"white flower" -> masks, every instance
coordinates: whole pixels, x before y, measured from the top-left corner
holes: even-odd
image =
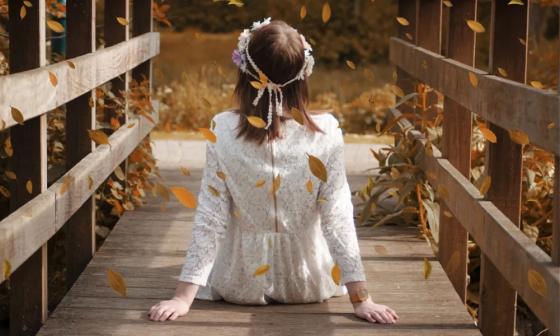
[[[305,73],[306,77],[310,77],[313,71],[313,66],[314,68],[315,61],[313,56],[309,56],[305,58],[307,59],[306,60]]]
[[[261,22],[257,21],[253,23],[251,31],[252,30],[257,30],[271,23],[271,17],[268,17]]]

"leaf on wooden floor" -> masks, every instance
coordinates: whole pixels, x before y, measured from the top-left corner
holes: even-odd
[[[250,124],[254,127],[261,129],[265,128],[267,124],[263,119],[257,116],[248,116],[247,119]]]
[[[397,22],[401,25],[404,26],[409,26],[410,24],[410,23],[407,18],[401,17],[396,17]]]
[[[63,33],[65,30],[64,26],[60,23],[54,20],[47,20],[47,26],[53,31],[57,33]]]
[[[212,143],[216,143],[217,139],[217,138],[213,131],[207,128],[198,128],[198,129],[205,139],[211,142]]]
[[[173,194],[182,205],[188,208],[194,209],[197,205],[197,201],[195,195],[184,187],[175,186],[170,188],[170,189]]]
[[[485,31],[485,27],[479,22],[475,20],[466,20],[466,22],[468,26],[473,32],[478,33],[484,33]]]
[[[33,184],[31,180],[28,180],[26,183],[26,189],[29,194],[32,194],[33,192]]]
[[[107,275],[110,287],[116,292],[122,296],[122,297],[126,297],[127,295],[127,290],[125,281],[122,275],[119,273],[109,268],[107,270]]]
[[[423,267],[423,269],[424,279],[428,279],[431,274],[432,270],[432,266],[428,258],[424,258]]]
[[[332,14],[332,11],[329,3],[327,2],[323,4],[322,11],[322,19],[323,23],[327,23],[330,19]]]
[[[520,130],[515,129],[511,129],[509,130],[508,131],[509,135],[512,141],[523,146],[528,145],[530,142],[529,136],[524,132]]]
[[[24,123],[24,118],[23,114],[18,108],[11,106],[11,113],[13,120],[17,122],[18,124],[23,125]]]
[[[327,182],[327,171],[325,166],[322,161],[318,158],[310,154],[306,154],[308,155],[308,162],[309,168],[313,175],[320,179],[321,181],[326,182]]]
[[[335,283],[336,285],[340,285],[341,277],[341,271],[338,265],[335,264],[332,268],[331,271],[331,277]]]
[[[487,175],[483,177],[483,179],[479,188],[479,193],[480,191],[481,195],[485,196],[489,190],[491,186],[491,182],[492,182],[491,176]]]
[[[314,192],[313,191],[313,183],[311,179],[309,179],[306,183],[306,190],[310,193]]]
[[[260,266],[255,270],[253,277],[254,275],[254,277],[263,275],[269,271],[270,267],[270,265],[269,264],[265,264]]]
[[[533,269],[529,269],[528,272],[528,282],[531,289],[540,296],[544,298],[545,297],[546,297],[548,291],[548,287],[546,282],[542,275],[537,271]]]

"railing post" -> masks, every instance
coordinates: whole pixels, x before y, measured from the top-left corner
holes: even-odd
[[[151,32],[153,30],[152,9],[152,0],[135,0],[133,6],[133,33],[135,37],[142,34]],[[133,79],[139,83],[146,79],[148,82],[149,88],[151,91],[152,77],[152,61],[150,60],[135,68],[132,72]]]
[[[442,145],[442,156],[448,159],[450,163],[466,177],[470,177],[471,159],[471,145],[472,113],[448,97],[444,97],[444,111]],[[463,301],[466,302],[467,282],[468,233],[457,219],[442,215],[447,208],[443,203],[440,218],[439,259],[451,282]],[[449,8],[449,20],[446,56],[450,58],[474,67],[475,55],[475,33],[465,24],[466,20],[476,20],[477,14],[477,0],[460,0],[453,3],[453,7]]]
[[[46,137],[47,131],[46,114],[26,121],[23,125],[16,125],[10,129],[11,140],[14,152],[11,161],[12,170],[17,173],[17,180],[11,185],[12,193],[10,208],[14,211],[37,195],[46,190],[47,184],[47,148]],[[46,243],[18,268],[11,276],[10,305],[10,335],[32,335],[36,333],[47,316],[47,245]],[[43,66],[46,62],[45,33],[45,0],[31,0],[32,7],[27,8],[27,14],[24,18],[20,18],[20,8],[22,4],[20,0],[9,0],[10,61],[10,68],[12,73],[19,72]]]
[[[521,38],[528,42],[528,35],[529,1],[525,1],[523,5],[508,6],[506,1],[493,0],[492,5],[490,36],[490,57],[489,72],[496,75],[498,67],[503,68],[508,74],[508,78],[522,83],[526,81],[527,43],[521,44],[519,40]],[[491,130],[496,134],[497,140],[495,144],[489,143],[487,155],[486,168],[492,182],[486,198],[492,202],[516,225],[520,225],[521,209],[522,147],[511,140],[508,131],[495,125],[490,125]],[[515,324],[516,292],[488,258],[483,253],[481,258],[480,327],[484,335],[500,335],[509,336],[514,334]]]
[[[65,225],[66,252],[67,262],[66,281],[69,289],[95,254],[95,200],[92,196],[70,219]],[[88,136],[87,130],[95,129],[95,107],[90,106],[90,99],[95,105],[94,92],[91,91],[67,103],[66,123],[67,145],[67,170],[71,169],[94,149],[93,143]],[[72,58],[95,51],[95,0],[68,0],[67,7],[67,58]]]

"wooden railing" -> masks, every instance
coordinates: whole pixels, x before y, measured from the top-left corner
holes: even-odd
[[[47,316],[47,243],[58,230],[65,229],[67,282],[72,285],[95,253],[95,205],[93,195],[95,191],[130,154],[154,127],[154,123],[146,118],[121,118],[122,126],[109,137],[109,145],[95,146],[88,136],[88,131],[96,128],[95,106],[91,106],[96,87],[112,80],[112,89],[118,96],[120,90],[126,90],[132,71],[132,78],[138,81],[147,79],[151,86],[151,59],[159,53],[159,34],[152,32],[152,0],[134,0],[131,18],[129,0],[105,0],[105,48],[96,51],[95,0],[67,0],[67,25],[66,32],[68,61],[46,66],[46,25],[45,0],[30,0],[31,6],[26,5],[27,15],[22,19],[19,12],[23,1],[9,0],[10,63],[11,75],[0,77],[0,118],[10,131],[13,153],[10,164],[18,179],[11,185],[10,215],[0,222],[0,262],[11,265],[10,288],[10,334],[15,335],[34,335]],[[67,172],[47,189],[47,112],[66,103]],[[131,22],[132,28],[118,21],[117,16]],[[6,281],[4,272],[0,272],[0,282]],[[150,117],[157,122],[157,110]],[[14,108],[22,113],[14,118]],[[54,76],[57,80],[56,86],[51,79]],[[130,29],[134,37],[129,39]]]
[[[397,66],[398,84],[406,93],[414,92],[414,84],[417,80],[444,94],[444,113],[442,151],[435,150],[433,156],[425,155],[420,164],[434,188],[446,190],[440,220],[439,243],[439,259],[460,297],[465,301],[467,284],[467,243],[470,234],[483,251],[480,286],[479,326],[484,335],[513,335],[515,326],[516,295],[520,295],[536,315],[549,329],[552,335],[560,335],[560,172],[560,102],[559,94],[526,86],[527,43],[521,44],[518,39],[527,40],[530,1],[523,1],[524,5],[509,5],[507,0],[492,0],[490,36],[490,73],[474,68],[476,34],[466,25],[466,20],[477,20],[477,0],[455,0],[452,7],[444,6],[441,0],[399,0],[399,16],[407,19],[410,24],[399,28],[399,37],[392,38],[390,46],[390,60]],[[546,254],[520,230],[522,146],[511,140],[507,130],[519,130],[527,134],[531,142],[556,155],[553,243],[552,257]],[[484,197],[470,181],[472,112],[488,121],[499,141],[488,144],[486,170],[492,181],[490,189]],[[442,30],[447,32],[447,50],[441,56]],[[416,141],[426,142],[420,132],[410,132]],[[499,67],[507,71],[508,79],[496,76]],[[471,76],[477,77],[478,85],[471,84]],[[447,19],[447,29],[442,29],[443,18]],[[453,217],[443,215],[444,211],[453,213]],[[413,108],[404,106],[407,112],[413,112]]]

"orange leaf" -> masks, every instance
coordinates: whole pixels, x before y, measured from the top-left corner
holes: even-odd
[[[58,84],[58,79],[55,73],[48,71],[50,81],[53,87],[56,87]]]
[[[47,20],[47,26],[53,31],[59,33],[63,33],[65,30],[64,26],[58,22],[53,20]]]
[[[313,191],[313,183],[311,179],[309,179],[306,184],[306,188],[309,193],[312,193]]]
[[[259,266],[255,271],[253,276],[255,277],[258,276],[262,275],[269,271],[270,267],[270,265],[266,264]]]
[[[199,128],[198,130],[200,131],[204,138],[212,143],[216,143],[217,139],[217,138],[213,131],[207,128]]]
[[[323,4],[322,11],[322,19],[323,23],[327,23],[330,19],[332,14],[332,11],[329,3],[327,2]]]
[[[179,187],[175,186],[170,188],[171,191],[174,195],[179,201],[184,206],[188,208],[194,209],[197,205],[197,201],[195,195],[190,192],[190,191],[183,187]]]
[[[29,194],[32,194],[33,192],[33,184],[31,180],[28,180],[26,183],[26,189]]]
[[[116,292],[122,296],[125,297],[127,296],[127,290],[125,281],[121,274],[109,268],[107,270],[107,275],[110,287]]]
[[[480,130],[483,135],[485,139],[492,143],[497,143],[497,138],[494,132],[489,129],[490,128],[484,127],[480,127]]]
[[[335,264],[332,268],[331,271],[331,276],[336,285],[340,285],[341,277],[341,271],[338,265]]]

